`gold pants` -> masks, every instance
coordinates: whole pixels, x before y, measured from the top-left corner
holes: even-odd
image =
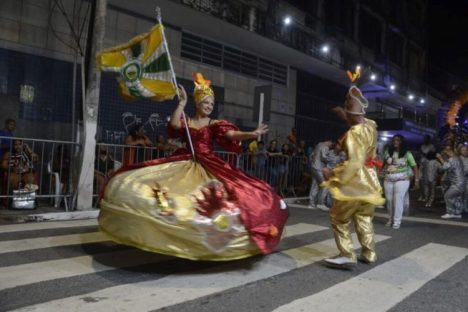
[[[355,254],[349,227],[351,220],[353,220],[358,239],[362,247],[361,255],[369,261],[372,262],[376,261],[377,257],[375,251],[374,231],[372,223],[375,205],[361,201],[339,201],[335,200],[330,211],[330,218],[337,246],[340,252],[340,256],[344,256],[352,259],[356,261],[356,254]]]

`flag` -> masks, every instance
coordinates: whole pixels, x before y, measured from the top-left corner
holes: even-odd
[[[152,28],[150,32],[137,36],[125,44],[102,51],[97,56],[98,65],[100,70],[117,73],[120,93],[124,98],[133,100],[137,98],[149,98],[155,101],[161,101],[172,99],[176,94],[176,86],[173,80],[173,77],[169,54],[165,41],[163,31],[163,27],[160,23]]]

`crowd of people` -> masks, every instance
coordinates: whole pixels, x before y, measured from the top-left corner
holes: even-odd
[[[446,209],[446,213],[440,216],[444,219],[460,219],[463,213],[468,213],[468,142],[460,143],[455,147],[450,144],[444,144],[441,148],[437,149],[430,136],[425,136],[423,143],[418,150],[410,151],[404,136],[397,134],[391,140],[378,154],[378,158],[383,162],[379,172],[379,179],[383,187],[389,219],[386,225],[396,229],[400,228],[403,214],[410,204],[409,192],[411,185],[420,194],[416,200],[423,203],[424,207],[429,208],[433,207],[438,194],[436,190],[441,190]],[[333,168],[345,160],[346,156],[342,151],[339,142],[325,141],[317,144],[309,158],[312,181],[309,197],[309,207],[315,207],[328,212],[330,205],[329,194],[325,188],[320,185],[324,182],[323,168]]]

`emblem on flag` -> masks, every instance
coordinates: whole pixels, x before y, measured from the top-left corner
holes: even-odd
[[[132,100],[139,98],[149,98],[155,101],[162,101],[171,99],[176,95],[177,89],[172,77],[170,58],[161,23],[157,24],[148,33],[137,36],[125,44],[102,51],[97,56],[97,60],[100,70],[111,72],[118,74],[119,90],[121,95],[126,98]]]

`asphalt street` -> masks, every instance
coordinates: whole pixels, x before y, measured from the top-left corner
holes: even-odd
[[[324,267],[322,259],[337,254],[327,213],[298,204],[293,204],[285,236],[278,251],[270,255],[229,262],[196,262],[146,252],[111,242],[97,230],[96,219],[0,225],[0,311],[165,311],[375,311],[468,311],[468,218],[455,221],[440,220],[438,213],[429,212],[415,213],[403,220],[401,228],[397,230],[385,227],[386,217],[383,209],[378,209],[374,222],[379,260],[375,265],[358,264],[353,270],[345,271]]]

